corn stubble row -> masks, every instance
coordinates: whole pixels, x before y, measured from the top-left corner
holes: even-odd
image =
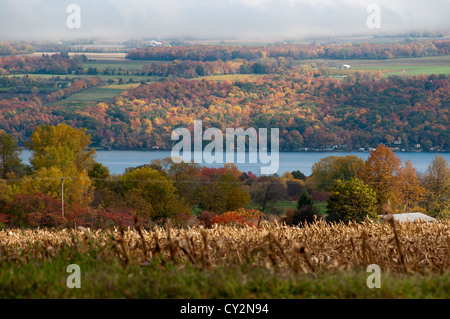
[[[153,260],[163,267],[170,262],[182,266],[190,264],[203,269],[246,263],[253,266],[261,266],[281,271],[288,270],[307,273],[341,269],[378,264],[383,271],[402,272],[424,272],[443,273],[450,269],[450,221],[430,223],[426,222],[412,222],[398,223],[393,221],[381,223],[366,221],[362,223],[344,224],[329,224],[319,220],[312,224],[301,227],[290,227],[275,222],[263,224],[259,229],[252,227],[216,226],[208,230],[201,227],[188,228],[160,227],[149,230],[142,229],[138,224],[133,228],[95,231],[66,229],[62,230],[4,230],[0,232],[0,261],[30,262],[37,259],[53,259],[58,253],[70,251],[86,254],[94,254],[96,258],[115,259],[126,265],[146,265]]]

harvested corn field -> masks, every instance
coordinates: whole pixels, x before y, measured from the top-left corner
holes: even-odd
[[[300,228],[289,227],[276,223],[264,223],[261,228],[249,227],[217,226],[207,230],[202,227],[189,228],[157,227],[151,230],[141,229],[138,224],[136,228],[91,231],[57,230],[4,230],[0,232],[0,262],[11,260],[24,264],[32,260],[51,259],[67,250],[75,254],[95,251],[100,259],[120,261],[124,265],[128,264],[142,266],[156,259],[163,268],[165,264],[171,263],[183,266],[188,264],[201,269],[214,267],[245,264],[250,266],[270,268],[298,273],[320,272],[353,267],[366,267],[371,264],[378,264],[384,271],[395,272],[423,272],[442,273],[450,270],[450,221],[429,223],[428,222],[382,223],[366,221],[362,223],[340,224],[328,224],[323,221],[318,221]]]
[[[370,222],[343,224],[329,224],[322,220],[296,229],[274,222],[264,222],[259,228],[216,225],[211,228],[195,227],[182,228],[169,226],[144,229],[139,226],[104,230],[89,230],[7,229],[0,231],[0,298],[84,298],[206,299],[251,298],[263,299],[332,298],[346,299],[399,298],[447,298],[450,285],[449,259],[450,221],[396,223],[392,222]],[[373,289],[368,284],[370,273],[367,266],[377,264],[381,271],[380,286]],[[81,271],[79,289],[69,289],[70,273],[77,266]]]

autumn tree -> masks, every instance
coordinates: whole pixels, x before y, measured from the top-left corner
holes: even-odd
[[[93,179],[104,179],[108,177],[109,177],[110,173],[109,169],[101,163],[95,162],[93,164],[88,172],[89,177]]]
[[[13,190],[11,186],[11,185],[8,184],[6,180],[0,179],[0,208],[13,199]]]
[[[42,168],[34,172],[33,175],[25,177],[21,184],[21,193],[29,194],[38,193],[46,194],[58,199],[61,199],[61,194],[62,190],[61,181],[64,175],[62,171],[58,168],[54,167],[42,167]],[[68,179],[63,180],[63,185],[65,192],[65,200],[67,201],[69,197],[68,193],[72,191],[72,180]]]
[[[342,181],[338,180],[332,191],[332,194],[327,203],[328,215],[328,220],[337,222],[340,221],[344,222],[355,221],[359,222],[362,221],[368,217],[371,218],[376,219],[377,215],[375,207],[376,201],[376,196],[374,191],[362,181],[356,178],[352,178],[347,181]]]
[[[415,168],[409,159],[405,164],[400,170],[397,180],[397,192],[402,213],[409,212],[415,210],[419,210],[418,205],[423,201],[425,193],[425,189],[422,187],[421,182]]]
[[[163,170],[167,175],[170,180],[172,180],[174,185],[177,190],[179,195],[185,199],[189,204],[193,205],[198,203],[198,199],[196,195],[196,192],[201,185],[202,185],[203,177],[201,173],[201,168],[199,164],[193,162],[189,163],[184,162],[178,163],[173,162],[171,158],[166,159],[161,162],[164,166]]]
[[[296,197],[300,195],[305,188],[305,182],[301,179],[296,179],[290,172],[286,172],[282,174],[281,180],[286,186],[286,192],[288,197]]]
[[[76,203],[86,206],[92,201],[93,192],[92,183],[88,175],[88,171],[92,166],[94,162],[95,150],[87,148],[91,144],[90,137],[86,132],[86,129],[76,129],[64,124],[60,124],[53,126],[44,124],[36,128],[31,137],[30,141],[27,145],[32,153],[30,161],[34,172],[32,176],[27,176],[22,184],[22,192],[31,193],[39,192],[51,195],[59,199],[61,198],[61,180],[63,180],[64,196],[65,202],[72,203]]]
[[[450,216],[450,167],[444,157],[436,155],[428,167],[426,172],[423,178],[426,191],[427,210],[428,210],[431,216],[442,218]]]
[[[381,212],[381,208],[387,201],[389,199],[395,211],[398,204],[398,192],[396,189],[398,175],[400,171],[401,161],[399,157],[394,155],[394,154],[390,148],[384,145],[379,145],[375,150],[371,152],[369,157],[365,162],[363,167],[359,174],[360,178],[374,190],[376,194],[376,204],[378,212]]]
[[[275,203],[279,200],[286,198],[287,194],[287,187],[285,183],[278,177],[272,176],[262,176],[257,181],[253,182],[250,191],[253,202],[254,202],[260,206],[260,210],[263,212],[268,208],[270,204]]]
[[[164,175],[166,175],[167,177],[168,171],[173,164],[175,163],[171,157],[165,157],[167,158],[159,159],[155,159],[150,161],[150,164],[143,166],[147,166],[153,169],[157,170]]]
[[[201,209],[217,213],[223,213],[228,211],[232,211],[247,207],[250,202],[250,196],[247,190],[239,179],[232,175],[228,174],[222,174],[213,181],[205,183],[197,190],[199,205]]]
[[[364,165],[364,161],[358,157],[353,155],[346,156],[329,156],[321,159],[313,165],[312,170],[311,177],[307,180],[307,184],[313,189],[327,191],[332,187],[335,180],[348,180],[353,177],[357,177],[360,171]]]
[[[234,163],[224,163],[224,173],[230,175],[231,175],[236,178],[239,179],[239,178],[242,174],[242,172],[238,169],[236,164]]]
[[[177,190],[167,178],[158,171],[148,167],[135,169],[124,174],[119,178],[121,187],[122,194],[127,197],[132,197],[137,204],[137,210],[140,215],[150,218],[154,220],[170,218],[174,217],[177,213],[189,213],[189,207],[181,197],[177,194]]]
[[[90,135],[86,133],[86,129],[76,129],[64,124],[59,124],[55,126],[45,124],[36,128],[32,135],[28,146],[32,152],[30,162],[35,170],[45,167],[55,167],[64,172],[89,170],[94,162],[95,153],[94,149],[87,149],[91,143]]]

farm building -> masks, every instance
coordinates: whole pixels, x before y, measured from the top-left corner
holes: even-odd
[[[436,219],[422,213],[416,212],[412,213],[405,213],[393,214],[394,221],[395,220],[401,222],[410,221],[414,221],[412,222],[419,220],[432,222],[437,221]],[[382,219],[386,218],[387,215],[381,215]]]

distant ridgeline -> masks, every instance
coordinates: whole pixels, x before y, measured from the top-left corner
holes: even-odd
[[[168,61],[179,60],[202,61],[218,61],[216,60],[228,61],[236,59],[241,59],[250,61],[267,58],[291,58],[295,60],[314,59],[380,59],[403,58],[437,56],[450,54],[450,41],[440,40],[434,41],[417,41],[398,43],[367,43],[317,44],[283,44],[258,46],[244,45],[240,46],[236,45],[189,45],[165,47],[144,47],[128,51],[127,58],[134,60],[151,60]]]
[[[179,80],[150,83],[129,89],[110,102],[93,104],[82,109],[48,104],[44,105],[35,100],[6,99],[0,100],[0,128],[11,134],[23,145],[37,125],[64,123],[74,127],[85,127],[91,135],[93,146],[116,149],[169,149],[177,142],[171,140],[171,132],[178,127],[192,128],[193,119],[203,119],[203,128],[215,127],[223,130],[233,127],[279,128],[281,150],[297,150],[301,148],[323,149],[333,147],[349,150],[374,147],[382,143],[408,150],[450,150],[450,77],[445,75],[393,76],[385,79],[382,75],[354,73],[342,80],[326,77],[295,74],[269,75],[250,81]]]

